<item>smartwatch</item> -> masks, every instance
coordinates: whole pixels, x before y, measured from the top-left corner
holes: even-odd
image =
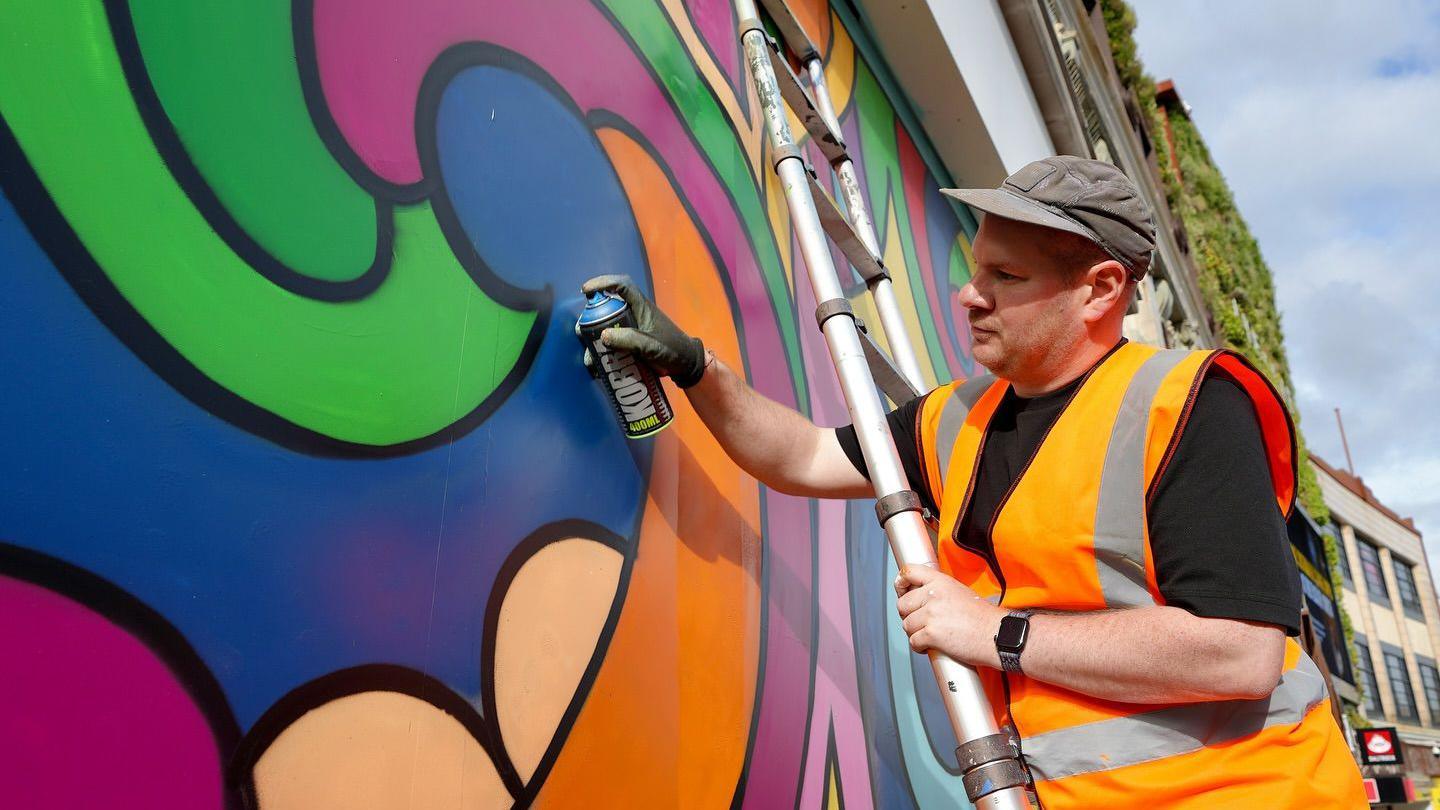
[[[1014,611],[1002,618],[994,640],[1002,670],[1008,672],[1021,672],[1020,656],[1028,640],[1029,630],[1029,618],[1033,611],[1026,610]]]

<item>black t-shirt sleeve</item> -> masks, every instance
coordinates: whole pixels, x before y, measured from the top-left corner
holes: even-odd
[[[1150,541],[1159,589],[1169,605],[1180,607],[1198,616],[1254,621],[1282,626],[1291,636],[1299,633],[1301,595],[1297,568],[1291,551],[1283,515],[1276,504],[1261,432],[1250,398],[1229,376],[1214,372],[1202,384],[1172,460],[1162,474],[1149,509]]]
[[[925,397],[914,398],[888,413],[887,419],[905,473],[913,490],[917,492],[923,507],[930,510],[931,514],[939,514],[935,499],[929,490],[916,439],[920,409]],[[842,449],[858,471],[868,479],[868,473],[853,425],[847,425],[833,429]]]

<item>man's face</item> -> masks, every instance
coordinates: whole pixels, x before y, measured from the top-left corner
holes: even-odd
[[[1065,357],[1086,334],[1082,313],[1085,299],[1083,278],[1072,279],[1041,246],[1059,235],[1053,230],[991,215],[983,219],[972,248],[977,265],[970,281],[960,292],[960,302],[967,308],[971,329],[974,359],[999,377],[1021,382],[1052,367],[1057,357]]]

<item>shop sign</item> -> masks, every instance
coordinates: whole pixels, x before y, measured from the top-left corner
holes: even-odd
[[[1369,765],[1384,764],[1398,764],[1403,762],[1400,744],[1396,729],[1392,728],[1369,728],[1356,731],[1363,764]]]

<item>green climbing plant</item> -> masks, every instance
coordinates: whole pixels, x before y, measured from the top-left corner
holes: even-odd
[[[1215,163],[1195,123],[1182,108],[1162,106],[1157,97],[1155,80],[1145,72],[1134,37],[1137,15],[1125,0],[1103,0],[1102,7],[1115,68],[1124,87],[1134,92],[1149,127],[1170,208],[1186,227],[1198,275],[1198,283],[1214,321],[1214,331],[1225,346],[1244,353],[1280,388],[1295,421],[1299,476],[1296,495],[1300,504],[1319,526],[1329,524],[1330,516],[1308,457],[1295,403],[1280,314],[1276,306],[1273,277],[1221,171]],[[1336,543],[1327,532],[1324,543],[1332,582],[1340,582]],[[1353,627],[1341,600],[1335,599],[1354,669]],[[1173,142],[1164,135],[1167,120]]]

